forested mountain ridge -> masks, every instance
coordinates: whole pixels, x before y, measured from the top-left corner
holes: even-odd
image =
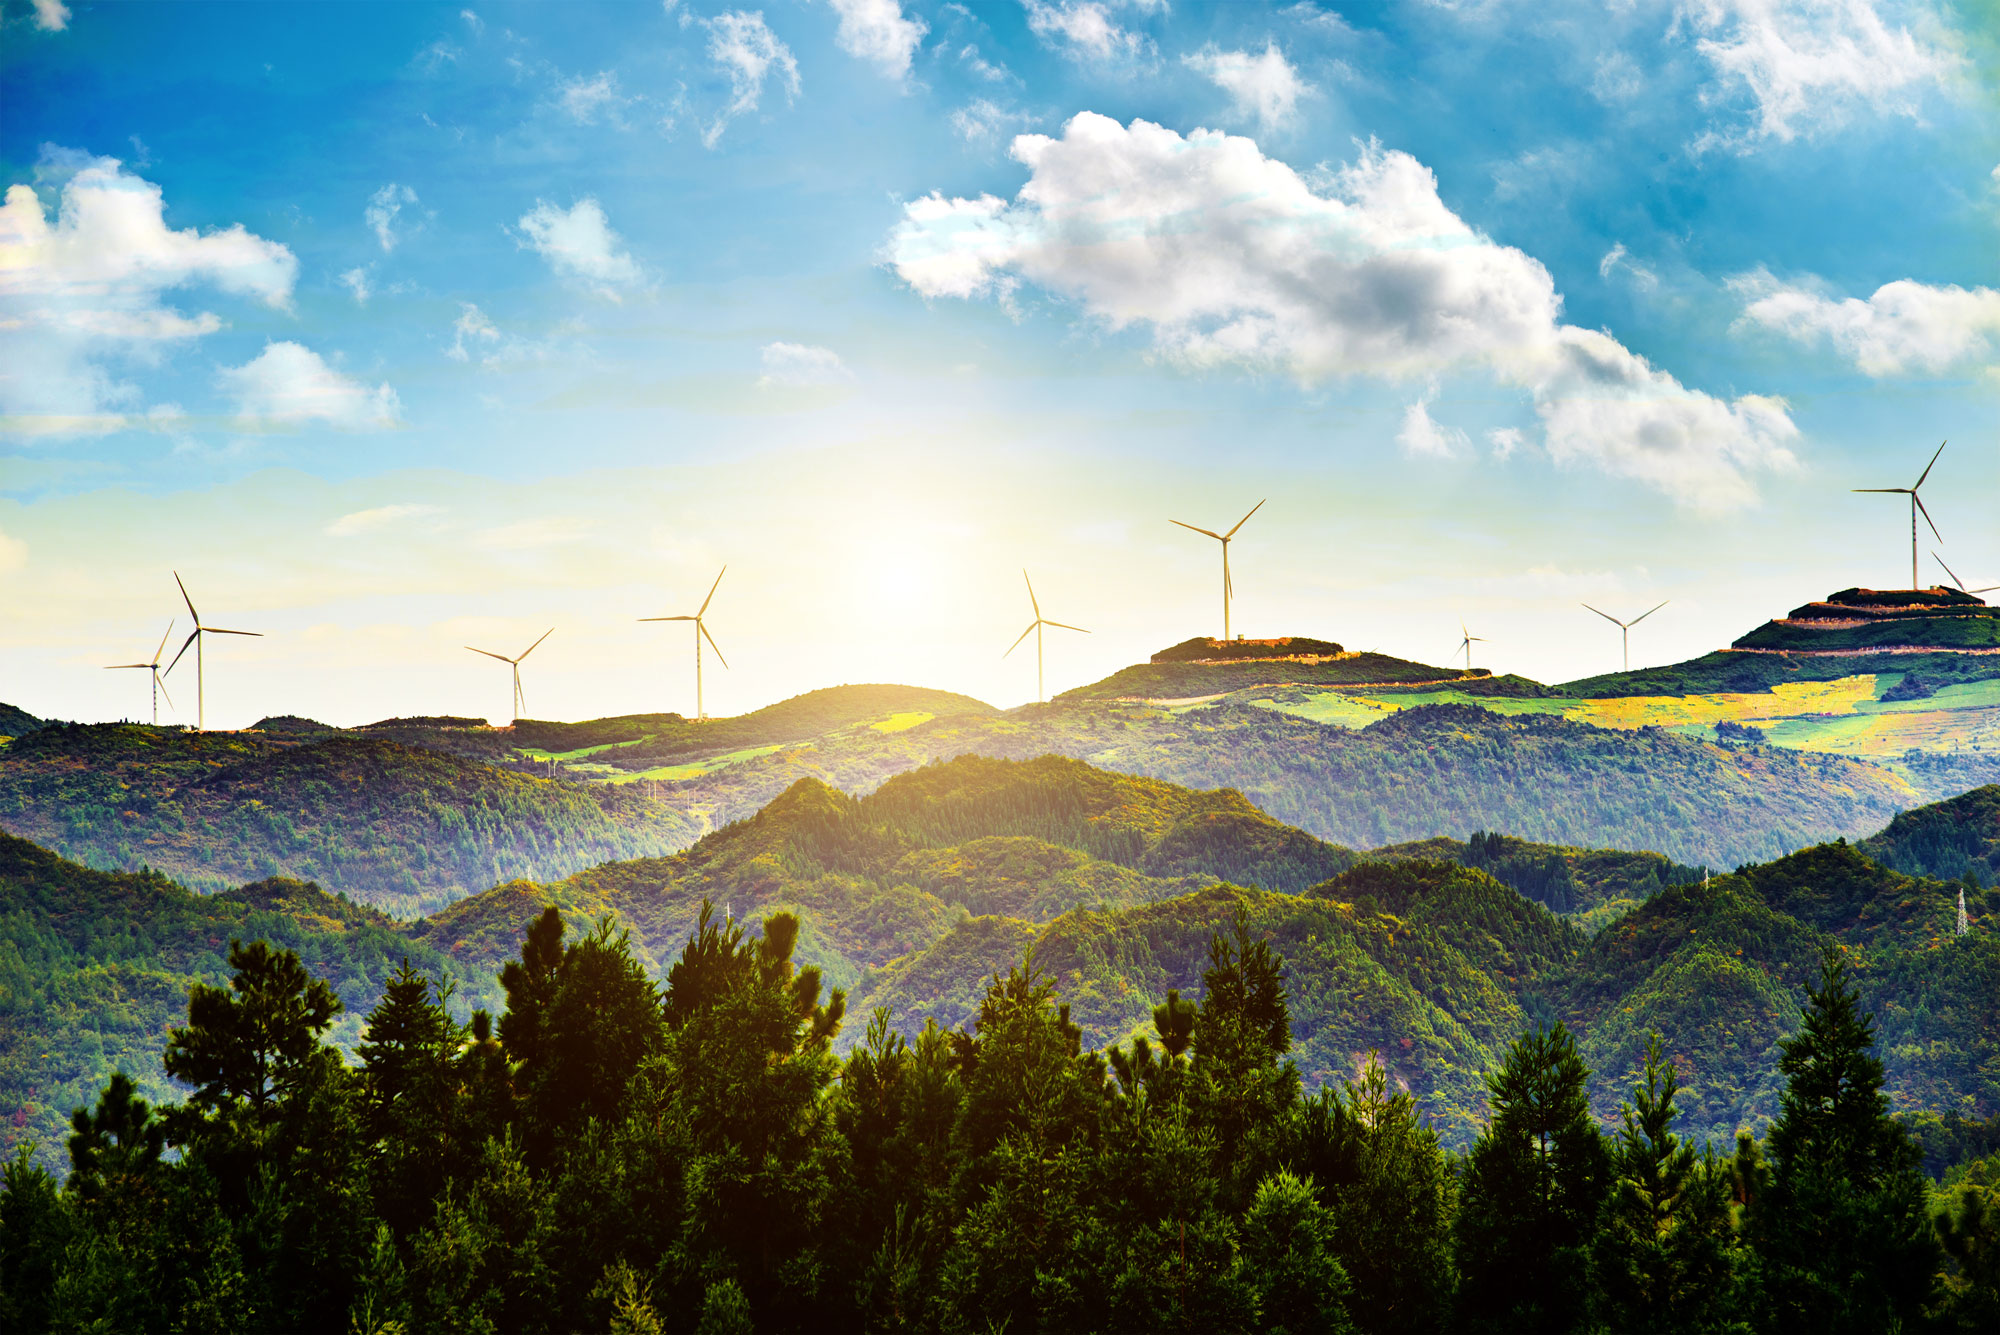
[[[553,782],[378,737],[340,735],[302,741],[253,733],[195,733],[130,725],[52,725],[16,738],[0,750],[0,827],[92,865],[125,869],[154,868],[203,891],[277,874],[312,880],[404,915],[422,912],[515,876],[555,877],[609,859],[684,847],[699,831],[687,815],[636,790]]]
[[[1978,884],[1988,887],[2000,885],[2000,784],[1987,784],[1950,799],[1898,814],[1888,827],[1856,845],[1872,860],[1907,874],[1956,880],[1970,873]]]

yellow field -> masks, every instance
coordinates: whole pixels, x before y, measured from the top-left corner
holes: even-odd
[[[876,731],[886,733],[901,732],[929,721],[936,716],[931,712],[912,711],[899,713],[869,725]]]

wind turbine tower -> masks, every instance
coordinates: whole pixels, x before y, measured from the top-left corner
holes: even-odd
[[[465,645],[469,650],[510,664],[512,671],[513,695],[513,722],[517,722],[524,711],[524,696],[521,684],[519,668],[521,662],[552,633],[553,627],[518,655],[511,657]]]
[[[1629,629],[1666,605],[1666,599],[1660,604],[1628,622],[1619,620],[1587,604],[1583,604],[1587,609],[1621,627],[1621,638],[1624,660],[1624,670],[1629,671]]]
[[[169,675],[191,645],[197,653],[197,693],[198,711],[197,731],[205,731],[205,686],[203,668],[203,649],[204,637],[214,634],[225,634],[262,637],[262,633],[226,629],[203,625],[187,591],[177,572],[173,573],[195,623],[195,628],[166,670]]]
[[[1029,594],[1035,618],[1023,633],[1003,655],[1003,659],[1011,654],[1032,632],[1037,639],[1037,703],[1041,702],[1045,695],[1043,672],[1043,642],[1042,629],[1046,626],[1087,633],[1092,633],[1085,629],[1045,619],[1040,612],[1038,602],[1032,588],[1032,583],[1024,569],[1023,574]]]
[[[1224,535],[1177,520],[1169,521],[1175,524],[1215,539],[1221,544],[1223,572],[1223,643],[1230,641],[1230,602],[1233,591],[1228,558],[1228,545],[1235,535],[1266,501],[1262,500]]]
[[[150,662],[115,665],[108,665],[106,670],[134,669],[149,670],[152,689],[152,725],[158,726],[158,705],[160,697],[165,693],[161,679],[160,662],[165,644],[170,636],[174,623],[172,619]],[[172,706],[172,699],[168,695],[168,704]]]
[[[702,692],[702,672],[703,664],[702,641],[706,640],[726,669],[729,665],[706,628],[703,618],[727,568],[725,564],[696,614],[690,615],[638,619],[643,622],[694,622],[695,669],[697,697],[697,723],[706,720]]]
[[[1471,644],[1478,642],[1488,642],[1482,637],[1472,637],[1461,620],[1462,642],[1459,648],[1464,652],[1466,659],[1466,668],[1469,672],[1472,668],[1471,653]]]
[[[1921,510],[1925,521],[1932,529],[1935,537],[1941,540],[1934,523],[1921,501],[1919,492],[1947,442],[1941,442],[1939,448],[1915,484],[1909,488],[1887,488],[1853,489],[1856,493],[1885,494],[1905,494],[1910,497],[1911,507],[1912,574],[1911,583],[1912,590],[1917,590],[1919,574],[1917,517]]]

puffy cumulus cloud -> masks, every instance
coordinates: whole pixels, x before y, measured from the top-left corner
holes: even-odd
[[[34,187],[21,183],[8,188],[0,212],[0,401],[8,429],[21,434],[55,434],[115,430],[141,400],[137,388],[118,379],[110,362],[155,360],[164,348],[214,332],[224,324],[213,312],[184,313],[163,303],[165,292],[200,283],[280,309],[288,308],[297,275],[297,260],[285,246],[253,235],[240,225],[204,232],[167,227],[161,188],[125,171],[118,160],[50,150],[41,163],[45,177],[62,179],[53,221]]]
[[[1429,406],[1436,399],[1437,388],[1434,384],[1421,396],[1406,407],[1396,439],[1405,452],[1413,456],[1447,458],[1461,453],[1469,444],[1469,439],[1464,431],[1437,422],[1429,413]]]
[[[325,531],[329,536],[348,537],[363,535],[408,520],[441,513],[440,507],[426,504],[393,504],[349,513],[334,520],[326,526]]]
[[[372,389],[328,366],[320,356],[294,341],[269,342],[259,356],[245,365],[220,371],[217,379],[223,390],[234,398],[239,423],[252,429],[285,429],[317,422],[348,430],[381,429],[400,422],[400,404],[394,391],[386,383]]]
[[[1212,45],[1183,58],[1184,64],[1212,81],[1230,95],[1234,112],[1239,118],[1254,119],[1265,132],[1286,128],[1296,120],[1298,100],[1313,91],[1273,42],[1261,54],[1221,50]]]
[[[901,80],[908,76],[913,54],[928,30],[928,25],[920,19],[906,16],[897,0],[830,0],[838,18],[837,45],[848,54],[876,65],[890,79]]]
[[[35,26],[45,31],[62,31],[67,28],[71,13],[68,7],[60,0],[33,0],[33,6]]]
[[[1731,288],[1747,300],[1742,320],[1805,344],[1828,343],[1867,376],[1886,377],[1918,372],[1942,373],[1963,365],[2000,369],[2000,289],[1928,285],[1905,279],[1882,285],[1867,299],[1837,297],[1819,284],[1786,284],[1761,271],[1732,280]]]
[[[1524,433],[1516,427],[1491,428],[1486,435],[1494,457],[1500,461],[1508,458],[1525,443]]]
[[[774,76],[785,89],[788,99],[797,97],[801,87],[796,59],[788,46],[776,37],[759,12],[730,11],[704,22],[709,32],[708,55],[731,79],[732,101],[702,133],[703,145],[712,149],[733,119],[758,109],[767,78]]]
[[[1963,59],[1945,45],[1940,23],[1928,0],[1683,0],[1676,12],[1676,27],[1694,35],[1697,48],[1728,92],[1749,97],[1754,123],[1737,134],[1711,134],[1704,143],[1745,146],[1758,140],[1786,141],[1841,124],[1858,111],[1918,116],[1925,92],[1948,82],[1960,69]],[[1912,19],[1925,34],[1921,36],[1898,18]]]
[[[1072,301],[1112,328],[1146,327],[1163,354],[1192,366],[1239,365],[1284,371],[1306,383],[1355,374],[1402,381],[1469,369],[1529,390],[1551,454],[1638,478],[1697,508],[1727,508],[1753,499],[1752,474],[1791,465],[1796,430],[1779,401],[1751,396],[1727,403],[1686,387],[1603,334],[1564,325],[1552,278],[1538,260],[1485,238],[1442,204],[1433,173],[1407,154],[1369,148],[1317,189],[1245,138],[1203,130],[1184,137],[1157,125],[1080,113],[1059,137],[1019,135],[1011,152],[1030,172],[1015,199],[929,196],[910,202],[886,245],[885,260],[911,288],[928,297],[1008,297],[1029,283]]]
[[[417,203],[417,196],[412,188],[391,182],[372,194],[364,212],[364,218],[370,229],[374,232],[383,251],[390,252],[401,238],[396,231],[396,224],[403,207]]]
[[[1145,37],[1122,26],[1113,16],[1113,11],[1122,7],[1119,0],[1022,0],[1030,31],[1047,45],[1075,58],[1104,62],[1138,55],[1148,47]],[[1164,6],[1158,0],[1136,0],[1131,6],[1145,12]]]
[[[809,387],[843,384],[853,381],[853,375],[836,353],[824,347],[779,341],[765,345],[760,352],[764,371],[758,382],[761,386]]]
[[[566,211],[542,200],[517,223],[524,244],[538,252],[558,275],[584,282],[605,297],[617,301],[622,290],[637,287],[644,281],[640,267],[625,250],[623,241],[610,226],[604,210],[596,199],[587,196]]]

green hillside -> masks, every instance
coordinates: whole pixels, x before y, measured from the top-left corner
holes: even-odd
[[[1535,843],[1507,835],[1477,831],[1466,841],[1442,837],[1373,849],[1367,856],[1372,860],[1446,860],[1485,871],[1520,894],[1589,930],[1615,919],[1669,885],[1684,884],[1704,879],[1705,868],[1683,866],[1657,853],[1569,847]]]
[[[42,721],[13,705],[0,703],[0,738],[19,736],[37,729],[42,726]]]
[[[1954,880],[1970,874],[1981,887],[2000,886],[2000,784],[1988,784],[1949,800],[1898,814],[1885,830],[1861,842],[1857,847],[1875,861],[1903,873]]]
[[[1336,657],[1259,657],[1220,661],[1194,661],[1156,657],[1153,662],[1127,667],[1098,682],[1063,693],[1058,701],[1122,699],[1172,700],[1223,694],[1267,683],[1296,682],[1337,685],[1425,683],[1490,677],[1490,673],[1437,667],[1372,653],[1341,653]]]
[[[605,860],[682,848],[699,832],[689,817],[636,791],[547,781],[372,736],[341,735],[300,741],[254,733],[203,734],[130,725],[53,725],[15,739],[0,751],[0,827],[89,865],[130,870],[153,868],[203,891],[279,874],[313,881],[398,914],[413,916],[513,877],[553,878]]]
[[[313,974],[331,983],[349,1011],[332,1032],[335,1040],[351,1046],[360,1036],[359,1019],[380,995],[387,978],[403,957],[444,979],[456,976],[451,963],[374,910],[298,881],[272,879],[207,896],[194,894],[157,873],[110,873],[85,868],[22,839],[0,833],[0,1156],[32,1139],[48,1162],[59,1163],[70,1111],[89,1102],[110,1072],[123,1069],[152,1099],[172,1096],[159,1060],[166,1029],[183,1016],[190,984],[226,980],[228,941],[262,939],[297,951]]]

